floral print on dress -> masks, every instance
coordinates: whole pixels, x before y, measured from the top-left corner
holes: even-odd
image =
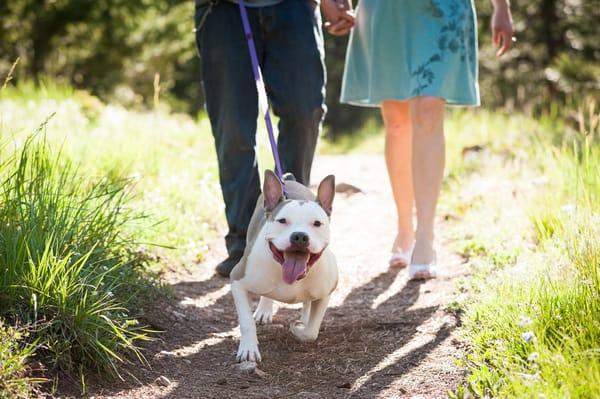
[[[431,66],[434,63],[443,62],[445,55],[449,52],[454,54],[459,53],[462,64],[466,62],[467,58],[472,59],[476,58],[475,27],[474,22],[471,17],[471,9],[472,5],[470,0],[429,0],[424,3],[425,11],[436,19],[442,20],[439,36],[437,43],[437,52],[433,54],[413,71],[411,71],[411,76],[416,79],[417,86],[412,90],[412,95],[419,96],[428,87],[432,84],[435,78],[435,74]]]

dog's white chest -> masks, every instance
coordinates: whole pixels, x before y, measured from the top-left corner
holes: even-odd
[[[321,298],[327,295],[323,289],[318,289],[321,287],[312,287],[300,281],[290,285],[283,283],[277,284],[272,291],[263,295],[275,300],[286,303],[297,303],[311,301]]]

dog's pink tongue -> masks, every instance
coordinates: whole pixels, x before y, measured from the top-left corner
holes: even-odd
[[[293,252],[284,252],[284,261],[282,265],[283,276],[283,280],[288,284],[293,284],[299,277],[305,273],[307,265],[309,258],[309,253]]]

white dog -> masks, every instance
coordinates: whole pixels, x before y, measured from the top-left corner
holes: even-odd
[[[337,286],[338,272],[335,257],[329,249],[329,222],[335,190],[334,176],[328,176],[320,183],[316,197],[309,189],[298,183],[289,174],[285,179],[285,199],[280,181],[272,171],[266,171],[263,192],[258,201],[248,229],[246,250],[243,257],[231,272],[231,288],[240,324],[241,337],[236,359],[240,361],[261,361],[261,356],[258,347],[255,322],[268,323],[272,322],[273,300],[288,303],[303,303],[301,321],[290,327],[292,334],[302,341],[315,341],[328,304],[330,295]],[[262,296],[253,317],[248,296],[249,292]]]

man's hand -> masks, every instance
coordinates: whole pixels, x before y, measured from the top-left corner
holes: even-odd
[[[323,13],[327,21],[324,25],[328,32],[333,35],[339,36],[347,34],[354,25],[355,19],[352,9],[352,5],[350,0],[322,0],[321,4]]]
[[[492,36],[494,45],[498,50],[495,56],[500,57],[506,53],[510,48],[514,39],[513,36],[513,28],[511,12],[507,1],[494,1],[494,12],[492,18]]]

